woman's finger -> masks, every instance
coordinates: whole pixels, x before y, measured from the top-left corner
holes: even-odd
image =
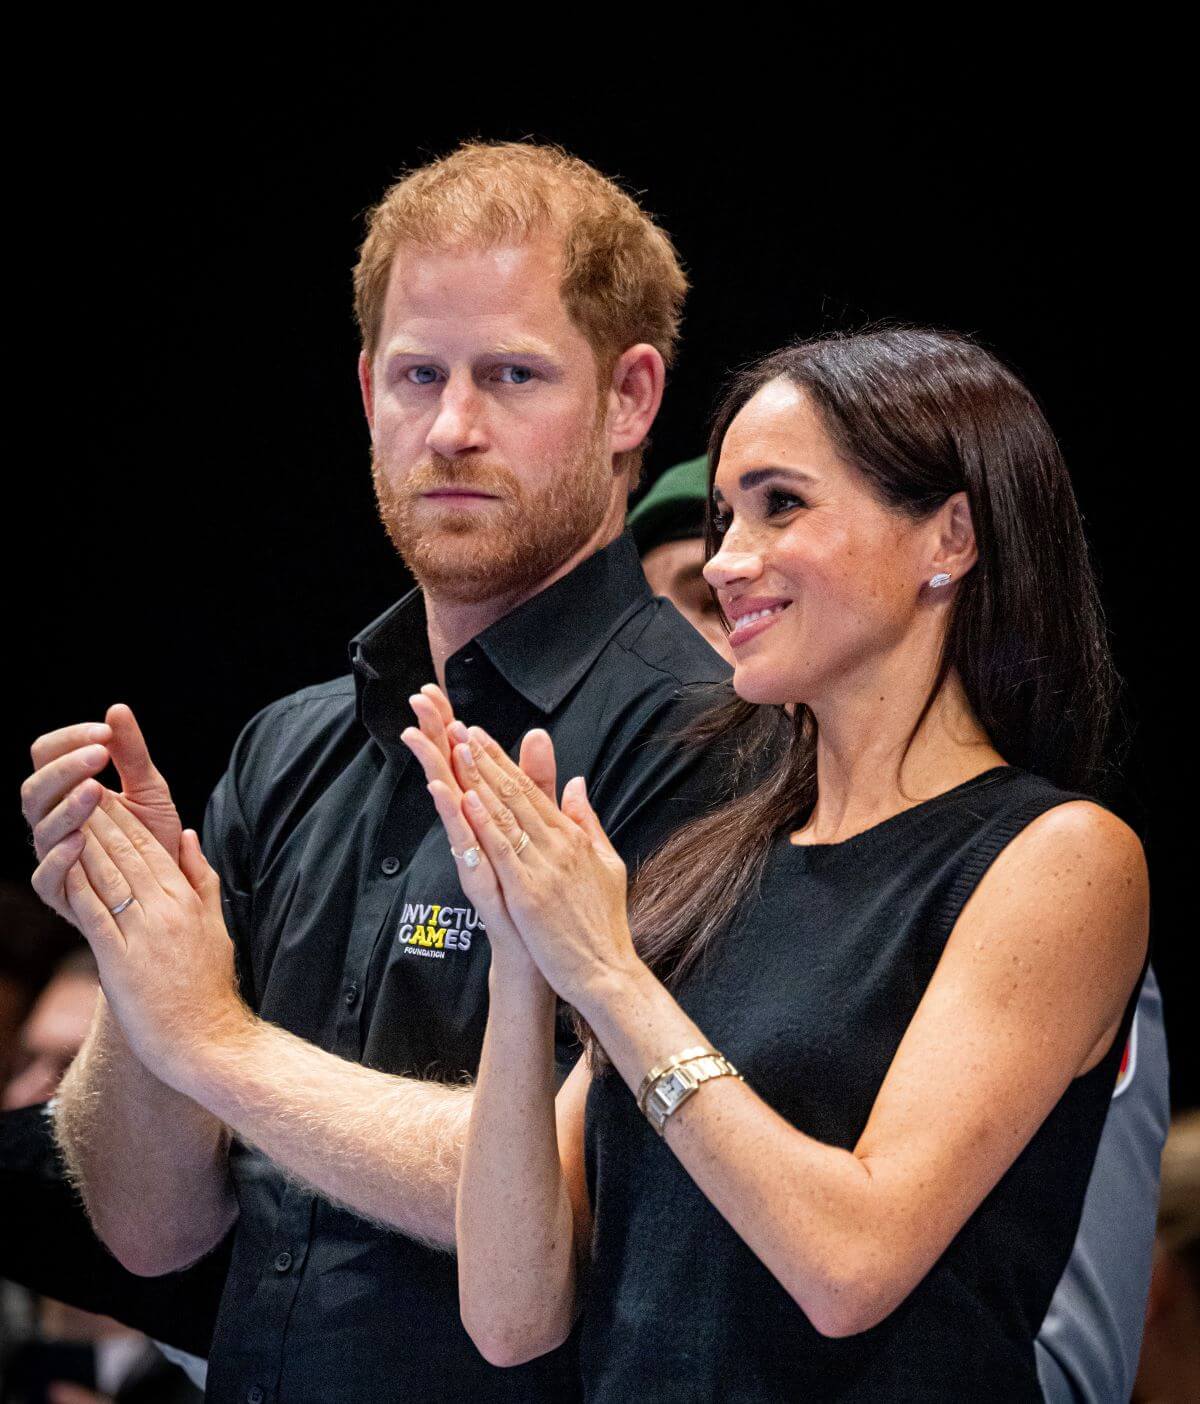
[[[526,733],[522,740],[519,761],[520,769],[530,777],[544,795],[553,803],[557,803],[556,774],[556,759],[552,742],[548,733],[539,728]]]
[[[448,760],[451,743],[447,735],[445,722],[434,701],[423,693],[411,694],[408,700],[418,723],[419,729]]]
[[[430,683],[422,686],[420,692],[432,702],[437,711],[442,723],[443,727],[448,728],[455,720],[453,709],[447,697],[437,684]]]
[[[461,781],[467,778],[462,790],[473,790],[482,800],[489,818],[497,831],[514,847],[527,847],[523,837],[526,833],[535,847],[539,837],[545,838],[545,827],[515,787],[508,787],[510,795],[502,797],[493,786],[488,776],[480,771],[477,763],[484,758],[470,745],[455,746],[456,771]],[[522,774],[522,780],[526,789],[535,790],[534,783]],[[505,803],[509,796],[513,803]],[[502,782],[504,777],[496,776]]]
[[[433,800],[457,865],[459,880],[464,892],[478,910],[502,900],[500,886],[485,851],[479,842],[476,833],[463,814],[461,796],[456,786],[454,792],[445,784],[435,781],[427,787]]]
[[[545,836],[547,830],[561,826],[561,821],[556,804],[546,796],[538,786],[482,729],[472,727],[470,731],[469,753],[476,767],[470,788],[480,788],[475,777],[481,777],[487,787],[515,812],[520,823],[535,839]]]
[[[482,849],[493,869],[501,891],[507,900],[518,892],[527,880],[529,873],[524,858],[516,853],[510,829],[503,828],[487,802],[475,789],[469,789],[464,793],[463,814],[476,837],[476,842]],[[531,856],[528,850],[524,857]]]
[[[586,789],[584,776],[577,776],[569,780],[563,790],[562,812],[582,829],[597,850],[602,854],[618,856],[591,804]]]
[[[421,766],[428,784],[436,781],[446,785],[458,796],[462,793],[448,754],[444,754],[423,731],[415,727],[406,727],[399,737]]]

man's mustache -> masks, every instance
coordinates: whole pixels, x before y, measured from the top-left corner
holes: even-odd
[[[508,498],[520,495],[520,485],[515,476],[506,470],[482,461],[460,464],[450,460],[434,460],[418,465],[405,479],[400,492],[410,499],[425,493],[446,489],[467,487],[486,493]]]

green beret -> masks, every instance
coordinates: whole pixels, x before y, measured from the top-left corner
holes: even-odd
[[[657,546],[668,542],[702,535],[708,490],[708,461],[705,455],[672,466],[660,476],[647,494],[627,516],[627,525],[642,556]]]

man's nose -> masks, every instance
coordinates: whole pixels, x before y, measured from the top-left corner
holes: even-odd
[[[488,448],[482,396],[473,382],[452,375],[445,383],[438,402],[437,411],[425,441],[432,452],[450,459],[465,452],[480,451]]]

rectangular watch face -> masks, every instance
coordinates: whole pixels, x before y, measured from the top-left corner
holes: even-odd
[[[691,1088],[691,1084],[679,1075],[677,1069],[659,1081],[656,1093],[666,1113],[672,1111]]]

